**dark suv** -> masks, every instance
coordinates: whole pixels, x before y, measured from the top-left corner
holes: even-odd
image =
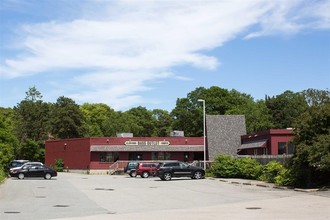
[[[135,161],[132,161],[128,162],[126,167],[124,168],[124,172],[128,174],[132,177],[136,177],[136,169],[138,164],[139,163]]]
[[[136,175],[140,175],[143,178],[148,178],[150,175],[153,176],[155,175],[157,166],[160,163],[152,162],[142,162],[140,163],[139,163],[136,169]]]
[[[157,176],[162,180],[171,180],[172,177],[189,177],[193,179],[199,179],[204,178],[205,174],[205,172],[202,168],[193,166],[183,162],[167,162],[163,163],[160,163],[157,167],[156,172],[156,176]]]

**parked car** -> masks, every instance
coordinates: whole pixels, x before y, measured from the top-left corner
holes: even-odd
[[[138,163],[136,170],[136,175],[140,175],[143,178],[147,178],[151,175],[152,176],[154,176],[156,172],[156,169],[159,163],[155,162],[140,162],[142,163]]]
[[[136,177],[136,170],[138,163],[137,161],[130,161],[132,162],[128,162],[127,166],[124,169],[124,173],[126,173],[130,175],[132,177]]]
[[[17,167],[10,168],[9,172],[11,173],[12,172],[15,170],[21,169],[23,166],[28,165],[43,165],[43,163],[39,162],[27,162],[22,165]]]
[[[24,165],[19,169],[13,170],[10,174],[11,177],[16,177],[19,179],[23,179],[26,177],[42,177],[46,179],[50,179],[57,176],[57,172],[53,169],[45,165],[41,165],[40,164],[36,165]]]
[[[163,162],[165,163],[160,163],[157,167],[156,172],[156,176],[158,176],[161,180],[165,180],[167,181],[172,179],[172,177],[189,177],[193,179],[200,179],[205,177],[205,172],[202,168],[193,166],[183,162]]]
[[[10,163],[8,168],[11,169],[16,167],[20,167],[26,163],[30,161],[28,160],[12,160],[14,161],[10,161],[12,162]]]

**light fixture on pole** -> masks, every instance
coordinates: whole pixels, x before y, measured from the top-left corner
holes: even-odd
[[[204,140],[203,138],[204,142],[204,170],[206,170],[206,133],[205,135],[206,131],[206,119],[205,115],[206,117],[205,112],[205,100],[201,99],[196,100],[199,102],[202,102],[203,104],[203,134]]]

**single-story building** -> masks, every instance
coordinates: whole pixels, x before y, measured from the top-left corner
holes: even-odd
[[[96,137],[94,138],[80,138],[56,140],[50,140],[46,141],[45,150],[45,164],[52,166],[55,165],[56,160],[60,159],[64,159],[64,167],[69,169],[92,170],[107,170],[111,164],[117,161],[142,160],[178,160],[190,162],[196,160],[203,160],[204,151],[203,138],[201,137],[116,137]]]
[[[127,133],[121,133],[115,137],[102,137],[80,138],[56,140],[47,140],[45,144],[45,164],[53,167],[59,158],[64,160],[64,167],[69,169],[98,171],[99,170],[108,170],[116,161],[143,160],[177,160],[190,162],[195,161],[204,161],[204,137],[184,137],[183,131],[173,131],[170,137],[133,137],[133,134]],[[241,146],[241,135],[246,135],[245,118],[243,115],[206,115],[206,122],[205,155],[207,161],[212,161],[217,154],[227,154],[235,156],[238,148]]]

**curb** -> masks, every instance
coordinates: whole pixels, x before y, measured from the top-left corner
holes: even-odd
[[[306,192],[307,193],[314,192],[323,191],[320,189],[307,189],[295,188],[292,190],[299,192]]]
[[[293,190],[293,191],[309,193],[321,191],[327,191],[330,189],[326,188],[321,188],[309,189],[295,188],[288,186],[289,187],[283,186],[278,186],[274,184],[270,183],[264,183],[266,184],[260,183],[259,184],[260,180],[258,183],[253,183],[253,181],[249,182],[243,181],[233,180],[233,181],[225,179],[218,179],[213,177],[209,177],[208,179],[213,180],[217,180],[221,182],[233,184],[238,185],[256,186],[260,187],[277,189],[284,190]]]
[[[277,185],[270,184],[264,183],[266,184],[260,183],[247,182],[234,180],[233,181],[224,179],[219,179],[212,177],[211,177],[207,179],[213,180],[217,180],[221,182],[233,184],[238,185],[255,186],[266,188],[271,188],[285,190],[290,189],[289,187],[275,186]]]

